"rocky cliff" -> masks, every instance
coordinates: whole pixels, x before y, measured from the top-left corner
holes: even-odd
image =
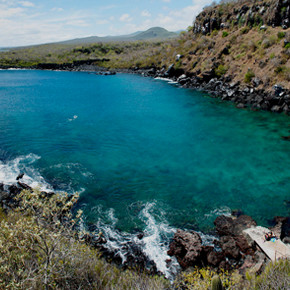
[[[246,0],[244,1],[240,0],[221,4],[205,8],[197,17],[193,27],[194,33],[199,33],[206,34],[210,33],[214,30],[229,28],[235,26],[243,26],[245,25],[251,27],[261,25],[266,25],[274,27],[280,26],[284,29],[290,28],[290,0],[250,1]]]

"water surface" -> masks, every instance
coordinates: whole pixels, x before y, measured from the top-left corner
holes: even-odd
[[[88,222],[94,224],[101,222],[112,224],[119,230],[131,233],[146,228],[146,220],[139,215],[148,205],[156,223],[166,222],[167,226],[210,230],[215,217],[220,213],[228,213],[233,209],[240,209],[264,225],[274,216],[289,214],[290,173],[289,166],[290,145],[280,137],[289,135],[289,117],[268,112],[258,112],[236,109],[233,104],[210,98],[203,93],[170,85],[163,81],[132,75],[101,76],[80,72],[31,71],[27,70],[15,71],[2,70],[0,74],[0,179],[12,180],[19,171],[26,171],[26,182],[39,181],[57,190],[82,191],[79,206],[84,209]]]

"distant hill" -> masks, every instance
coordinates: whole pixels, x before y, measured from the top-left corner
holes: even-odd
[[[166,29],[159,27],[154,27],[144,31],[140,31],[130,34],[126,35],[114,36],[108,36],[104,37],[92,36],[83,38],[79,38],[60,42],[57,42],[57,44],[87,44],[99,42],[105,42],[132,41],[143,40],[164,39],[173,38],[178,36],[178,33],[174,32],[167,31]]]

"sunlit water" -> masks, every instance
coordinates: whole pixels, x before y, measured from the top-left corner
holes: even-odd
[[[289,214],[290,185],[290,143],[281,136],[289,136],[289,117],[268,112],[258,112],[236,109],[233,104],[213,99],[200,92],[180,88],[163,81],[134,75],[120,74],[113,76],[101,76],[79,72],[25,71],[4,71],[0,72],[0,182],[14,182],[18,172],[25,172],[24,181],[35,186],[70,192],[81,191],[79,206],[84,209],[87,223],[98,225],[103,228],[118,230],[122,236],[139,231],[147,231],[148,245],[154,241],[162,245],[162,235],[172,236],[175,228],[187,228],[205,231],[211,231],[215,217],[222,213],[228,214],[233,209],[240,209],[251,216],[260,224],[266,225],[273,216]]]

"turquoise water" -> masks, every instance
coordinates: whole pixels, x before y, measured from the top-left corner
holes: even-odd
[[[27,71],[8,71],[2,70],[0,76],[0,179],[11,182],[20,171],[26,172],[26,182],[37,182],[47,187],[51,186],[56,190],[73,192],[81,191],[79,206],[84,209],[88,224],[113,224],[115,228],[130,233],[146,228],[148,220],[139,215],[147,207],[156,224],[161,222],[170,227],[193,228],[203,230],[209,230],[215,217],[220,213],[228,213],[233,209],[240,209],[254,218],[261,224],[265,224],[276,215],[288,215],[290,194],[290,143],[280,137],[289,135],[289,117],[268,112],[258,112],[236,109],[232,104],[213,99],[200,92],[179,88],[163,81],[132,75],[101,76],[79,72]]]

